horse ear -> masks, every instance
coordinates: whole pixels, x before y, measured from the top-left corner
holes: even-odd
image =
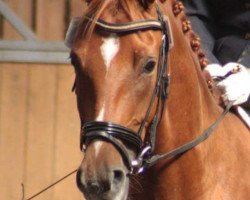
[[[150,5],[156,1],[154,0],[139,0],[140,3],[144,8],[145,9],[149,8]]]

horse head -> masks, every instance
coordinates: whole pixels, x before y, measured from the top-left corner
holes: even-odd
[[[128,193],[129,183],[129,175],[133,169],[132,162],[140,152],[142,146],[142,142],[145,137],[148,126],[152,120],[157,108],[157,101],[151,98],[157,99],[156,88],[157,76],[159,76],[159,65],[163,65],[161,55],[163,41],[162,36],[163,22],[159,21],[159,10],[153,1],[90,1],[89,5],[92,9],[85,15],[78,30],[77,36],[72,47],[71,58],[76,73],[75,90],[77,97],[78,108],[82,124],[82,135],[88,135],[82,138],[81,148],[86,148],[83,161],[79,169],[77,179],[78,186],[84,193],[87,199],[126,199]],[[141,136],[137,135],[139,130]]]
[[[81,121],[81,148],[84,152],[84,157],[77,174],[77,183],[87,200],[126,200],[129,192],[129,184],[132,175],[140,173],[146,168],[154,164],[158,158],[153,156],[151,152],[164,152],[189,141],[200,133],[221,111],[215,103],[200,69],[206,65],[206,59],[200,48],[199,38],[191,31],[191,26],[182,11],[183,7],[179,1],[130,0],[87,0],[88,8],[80,22],[72,45],[71,60],[75,69],[76,77],[74,88],[76,93],[79,113]],[[182,192],[190,191],[191,181],[195,179],[197,183],[202,181],[204,170],[198,167],[202,165],[186,165],[187,161],[195,162],[201,158],[196,156],[205,152],[196,147],[194,154],[190,153],[164,170],[164,191],[158,194],[159,199],[171,199],[175,195],[182,195],[173,185],[181,185],[182,181],[188,182]],[[163,186],[158,178],[155,192],[161,190]],[[188,167],[192,170],[197,169],[194,177],[192,173],[184,173]],[[152,195],[149,188],[149,192],[138,199],[154,199],[145,195]],[[169,88],[171,94],[165,110],[165,101],[168,95]],[[171,84],[168,89],[169,74],[171,74]],[[161,171],[158,167],[157,173],[159,178]],[[182,109],[175,109],[180,105]],[[155,181],[151,174],[151,178]]]

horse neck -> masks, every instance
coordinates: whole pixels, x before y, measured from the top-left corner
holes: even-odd
[[[190,141],[199,135],[218,117],[221,110],[214,99],[207,85],[205,78],[204,78],[195,54],[190,49],[186,41],[186,38],[178,38],[178,34],[174,34],[176,38],[175,43],[175,48],[171,50],[169,57],[170,79],[169,99],[167,101],[166,107],[163,120],[162,127],[160,130],[163,130],[161,135],[167,139],[164,141],[169,141],[168,150],[174,148]],[[182,56],[175,56],[177,55],[184,55]]]
[[[143,183],[145,190],[144,197],[138,199],[157,199],[161,200],[178,199],[217,199],[221,198],[220,191],[225,192],[222,194],[234,194],[238,191],[234,191],[229,188],[222,188],[229,182],[233,187],[238,189],[237,185],[238,181],[242,176],[250,178],[249,170],[250,160],[249,132],[236,116],[229,114],[208,139],[180,156],[176,157],[171,160],[166,160],[161,162],[150,170]],[[174,149],[192,140],[198,136],[216,120],[222,111],[214,99],[203,76],[200,63],[196,52],[194,52],[190,46],[190,37],[183,33],[182,24],[172,13],[172,5],[168,5],[170,1],[166,1],[166,12],[170,20],[174,37],[174,46],[169,53],[169,71],[171,78],[169,91],[169,95],[162,120],[158,129],[156,147],[156,153],[161,154]],[[232,174],[229,179],[229,174],[225,172],[229,169]],[[249,195],[250,190],[246,190],[244,194]],[[241,160],[245,163],[237,164]],[[233,172],[237,171],[237,175]]]
[[[216,120],[223,110],[218,106],[211,93],[203,76],[199,60],[197,55],[190,46],[190,37],[184,34],[180,25],[180,21],[173,16],[169,15],[170,20],[174,37],[174,46],[169,53],[170,84],[169,93],[169,98],[166,105],[164,114],[158,130],[156,148],[156,153],[164,153],[174,149],[196,138]],[[242,148],[242,144],[249,139],[249,133],[236,116],[229,114],[208,139],[182,155],[171,160],[159,163],[149,174],[150,183],[154,183],[154,188],[151,190],[152,184],[149,191],[154,191],[153,197],[149,199],[183,199],[204,199],[205,195],[212,194],[211,190],[218,185],[218,178],[227,180],[227,175],[222,173],[221,170],[225,170],[228,166],[232,166],[232,156],[228,160],[228,155],[234,155],[234,161],[239,157],[244,158],[250,165],[250,160],[247,153],[236,154],[237,148]],[[250,151],[249,145],[245,145],[245,153]],[[243,139],[235,132],[245,134]],[[229,142],[234,148],[228,148]],[[232,169],[237,169],[237,166],[233,166]],[[230,138],[227,134],[231,131]],[[237,125],[237,129],[233,126]]]

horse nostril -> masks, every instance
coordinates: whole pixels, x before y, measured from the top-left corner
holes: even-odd
[[[122,182],[123,178],[124,180],[124,172],[121,170],[114,170],[113,173],[114,177],[114,181],[115,183],[119,183]]]

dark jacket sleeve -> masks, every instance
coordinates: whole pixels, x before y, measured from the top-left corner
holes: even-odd
[[[192,22],[194,31],[201,37],[202,41],[203,48],[205,51],[205,53],[211,62],[219,63],[223,65],[229,62],[238,62],[250,68],[249,59],[250,61],[250,56],[249,52],[250,46],[250,0],[182,0],[186,8],[186,12],[191,22]]]
[[[250,41],[243,38],[237,34],[231,34],[225,35],[221,34],[228,26],[230,31],[232,30],[236,32],[239,30],[249,27],[250,23],[250,7],[249,11],[242,9],[242,13],[240,9],[239,9],[234,12],[235,16],[232,20],[228,20],[228,17],[223,17],[225,15],[230,15],[231,13],[227,10],[220,9],[217,7],[225,7],[224,4],[228,5],[229,0],[225,2],[224,0],[220,1],[202,0],[182,0],[183,3],[186,9],[186,13],[189,19],[192,23],[193,30],[200,36],[203,50],[211,63],[217,63],[222,65],[228,62],[237,62],[239,56],[244,48],[247,53],[247,48],[250,48]],[[245,63],[243,62],[241,63],[249,67],[249,65],[250,55],[245,57]],[[250,96],[247,102],[242,106],[250,110]],[[236,2],[234,6],[230,6],[230,10],[236,10],[232,8],[237,6],[242,8]],[[221,6],[215,6],[220,3]],[[217,56],[215,58],[214,52]],[[219,58],[220,62],[216,59]],[[227,24],[233,24],[230,26]],[[219,15],[223,16],[220,18]],[[241,27],[236,27],[242,25]],[[218,19],[221,19],[219,22]],[[231,1],[231,5],[233,4]],[[234,26],[232,25],[237,24]]]
[[[214,34],[217,33],[213,30],[216,30],[215,23],[213,19],[213,16],[210,10],[210,6],[207,1],[203,0],[182,0],[183,3],[186,9],[186,13],[188,17],[192,24],[193,30],[198,34],[201,39],[202,47],[204,51],[205,54],[211,63],[220,63],[217,59],[213,54],[213,50],[214,48],[216,35]]]

